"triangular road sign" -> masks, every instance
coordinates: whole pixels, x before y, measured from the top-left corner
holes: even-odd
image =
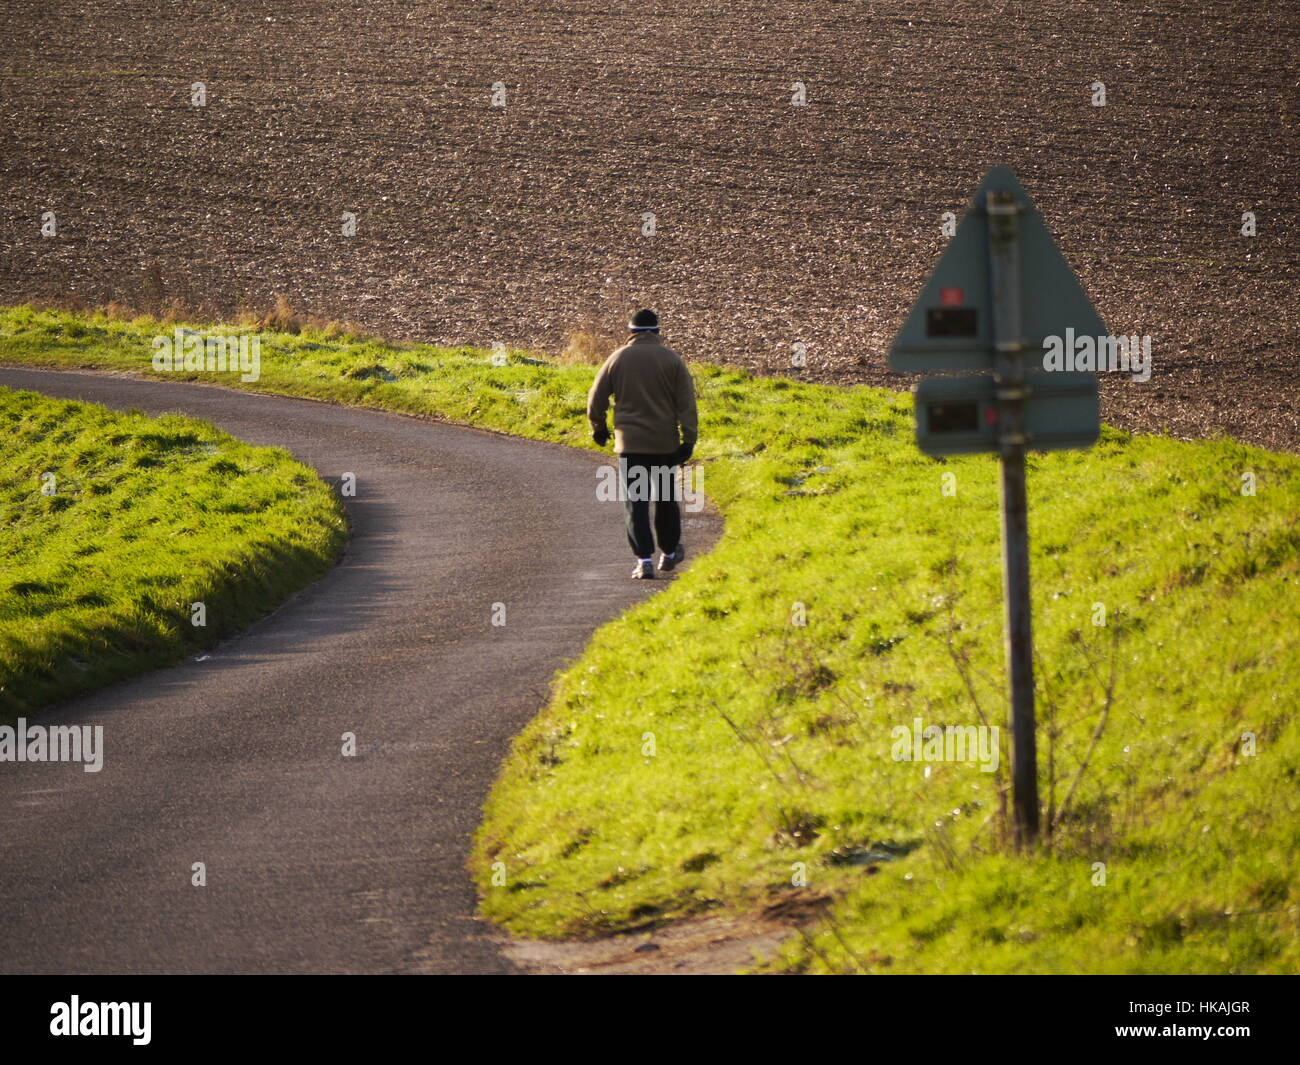
[[[914,387],[917,445],[925,454],[936,455],[1000,451],[1001,417],[996,380],[988,374],[926,377]],[[1027,448],[1042,451],[1088,447],[1097,441],[1099,433],[1099,400],[1096,378],[1086,373],[1038,373],[1027,378],[1027,390],[1022,427]]]
[[[987,194],[990,189],[1007,190],[1023,207],[1018,217],[1020,256],[1022,339],[1025,343],[1027,370],[1041,369],[1042,338],[1053,335],[1064,336],[1068,327],[1078,336],[1105,336],[1105,326],[1045,227],[1040,214],[1010,168],[999,165],[985,177],[889,351],[889,367],[898,372],[992,370],[994,363],[989,263]]]

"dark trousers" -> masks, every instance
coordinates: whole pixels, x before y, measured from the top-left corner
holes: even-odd
[[[676,455],[630,454],[619,455],[620,487],[624,499],[628,543],[637,558],[649,558],[653,554],[656,540],[661,551],[671,555],[679,544],[681,533],[681,520],[676,488]],[[651,532],[650,509],[653,502],[654,508],[654,536]]]

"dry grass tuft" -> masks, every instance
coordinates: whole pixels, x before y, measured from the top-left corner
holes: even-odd
[[[28,304],[38,309],[63,311],[86,315],[97,314],[114,321],[131,322],[148,319],[162,325],[187,324],[229,321],[243,328],[297,334],[308,331],[333,339],[347,337],[362,340],[378,339],[355,323],[325,318],[296,310],[284,294],[277,293],[273,307],[267,310],[245,305],[232,312],[221,310],[201,301],[197,302],[179,295],[165,295],[156,280],[149,282],[148,277],[157,272],[155,268],[147,273],[145,288],[137,298],[119,297],[100,304],[92,304],[74,293],[30,299]]]
[[[621,329],[613,328],[607,318],[603,319],[594,314],[583,316],[568,332],[566,345],[556,358],[557,363],[575,365],[601,365],[615,349],[627,342],[626,333]]]
[[[297,313],[283,294],[277,293],[274,307],[262,317],[257,326],[263,330],[294,334],[300,333],[306,324],[302,316]]]

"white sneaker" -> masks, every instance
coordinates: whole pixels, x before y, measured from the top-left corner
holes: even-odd
[[[677,565],[684,561],[685,553],[684,544],[679,543],[672,554],[661,553],[658,569],[663,572],[667,572],[673,569]]]
[[[654,565],[652,560],[648,559],[646,560],[638,560],[632,574],[632,579],[655,579]]]

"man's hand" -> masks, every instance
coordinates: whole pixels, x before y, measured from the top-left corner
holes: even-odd
[[[676,464],[681,465],[688,461],[692,456],[694,447],[694,443],[682,443],[679,447],[676,453]]]
[[[600,447],[604,447],[610,438],[610,434],[608,429],[605,424],[593,429],[592,434],[593,441]]]

